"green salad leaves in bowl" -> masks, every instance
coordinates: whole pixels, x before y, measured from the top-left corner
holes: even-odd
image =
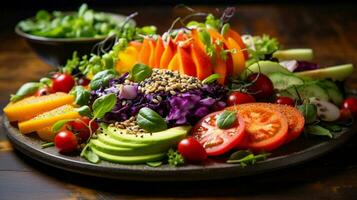
[[[88,8],[87,4],[83,4],[76,12],[70,12],[54,11],[51,13],[47,11],[43,10],[38,11],[35,17],[30,18],[20,21],[15,28],[15,32],[22,37],[25,38],[34,51],[46,62],[51,65],[56,66],[65,64],[66,60],[70,57],[74,51],[77,51],[79,55],[84,55],[89,54],[95,45],[110,36],[116,35],[117,36],[127,35],[135,30],[135,21],[129,17],[122,15],[104,12],[98,12]]]

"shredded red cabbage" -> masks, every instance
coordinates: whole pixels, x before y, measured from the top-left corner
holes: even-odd
[[[297,68],[293,71],[295,72],[306,71],[310,70],[319,69],[319,68],[318,64],[310,62],[304,61],[297,61]]]

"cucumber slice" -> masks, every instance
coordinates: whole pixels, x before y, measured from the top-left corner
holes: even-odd
[[[329,99],[329,97],[325,90],[316,84],[314,83],[309,83],[311,84],[298,85],[300,86],[295,86],[289,87],[286,91],[288,92],[285,94],[290,94],[290,97],[296,99],[300,98],[299,97],[299,94],[302,99],[308,99],[312,97],[314,97],[318,98],[322,100],[328,101]]]
[[[268,75],[275,72],[279,72],[288,74],[292,74],[293,73],[289,71],[278,63],[277,62],[267,61],[260,61],[258,62],[253,64],[246,68],[240,76],[241,79],[244,80],[251,74],[254,73],[261,73],[265,75]]]
[[[346,64],[342,65],[334,66],[313,70],[311,70],[300,72],[293,73],[300,77],[309,77],[315,79],[327,79],[329,78],[335,81],[337,80],[342,81],[344,80],[353,73],[354,69],[353,64]]]
[[[273,57],[278,59],[279,61],[288,60],[296,60],[305,61],[309,61],[313,59],[313,50],[311,49],[290,49],[286,50],[277,50],[277,51],[273,53]]]
[[[336,84],[334,82],[327,80],[321,80],[317,82],[318,85],[326,91],[328,95],[330,100],[335,104],[339,106],[343,101],[343,96]]]
[[[304,81],[300,78],[293,75],[289,75],[282,73],[278,72],[274,72],[276,73],[273,73],[268,76],[270,80],[271,80],[273,84],[275,89],[282,90],[284,90],[294,85],[303,85],[304,83]]]

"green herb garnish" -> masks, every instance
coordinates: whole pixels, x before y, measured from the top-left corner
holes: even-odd
[[[140,82],[151,76],[152,72],[152,69],[149,67],[147,65],[138,63],[134,65],[130,73],[130,79],[131,79],[135,82]]]
[[[234,123],[235,123],[237,119],[236,114],[237,116],[237,112],[233,111],[229,111],[225,110],[225,111],[218,115],[217,120],[217,126],[221,129],[226,129],[231,128]]]
[[[162,131],[167,129],[167,124],[165,120],[157,113],[153,110],[149,108],[145,107],[144,107],[140,109],[137,115],[137,119],[136,120],[139,126],[145,130],[149,132],[157,132]]]
[[[168,154],[167,152],[168,160],[168,164],[172,166],[184,165],[183,164],[185,163],[184,160],[183,156],[177,151],[173,150],[174,149],[169,149]]]

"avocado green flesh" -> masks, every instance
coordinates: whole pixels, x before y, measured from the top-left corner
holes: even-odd
[[[261,73],[265,75],[268,75],[272,73],[278,72],[286,74],[292,74],[292,73],[278,63],[277,62],[267,61],[260,61],[258,62],[253,64],[248,67],[247,68],[242,74],[241,72],[241,77],[244,81],[250,74],[255,73]]]
[[[341,65],[324,68],[320,69],[304,71],[302,72],[297,72],[293,74],[296,74],[297,76],[304,77],[308,77],[316,79],[327,79],[329,78],[335,81],[337,80],[342,81],[344,80],[353,73],[354,69],[353,65],[351,64],[343,64],[345,65]]]
[[[103,160],[106,160],[110,162],[125,164],[139,164],[149,162],[162,160],[165,157],[166,153],[150,154],[146,155],[134,156],[124,156],[114,155],[106,153],[103,152],[94,147],[92,147],[91,150]]]
[[[178,142],[186,136],[190,129],[189,126],[176,127],[168,129],[164,131],[148,134],[144,134],[142,138],[140,135],[128,134],[126,130],[109,126],[100,134],[98,134],[97,139],[90,139],[90,147],[96,155],[97,154],[101,159],[108,161],[125,164],[136,164],[159,160],[165,156],[169,148],[177,145]]]
[[[117,139],[114,135],[118,134],[116,133],[108,133],[110,132],[103,134],[99,134],[98,136],[98,140],[108,145],[116,146],[125,148],[139,148],[149,146],[146,144],[140,144],[124,142]]]
[[[149,134],[145,134],[141,136],[136,135],[132,134],[121,134],[116,134],[116,139],[120,140],[121,141],[129,143],[142,144],[155,144],[174,140],[178,140],[182,139],[186,136],[190,129],[190,127],[188,126],[178,126],[180,127],[176,127],[168,129],[164,131],[157,132]],[[108,132],[120,132],[118,128],[112,127],[108,127]],[[118,131],[114,131],[115,128]]]

